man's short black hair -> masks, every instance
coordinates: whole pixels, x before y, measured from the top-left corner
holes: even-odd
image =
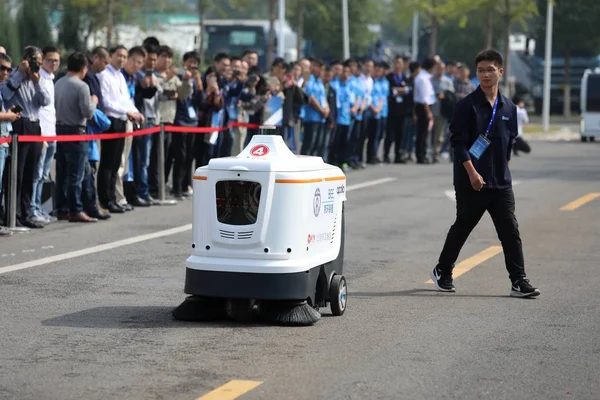
[[[60,52],[58,48],[54,46],[47,46],[43,48],[42,51],[43,58],[45,58],[48,53],[56,53],[60,54]]]
[[[11,57],[6,54],[2,53],[0,53],[0,61],[4,61],[12,64],[12,60]]]
[[[146,52],[142,46],[135,46],[128,50],[128,57],[133,57],[134,55],[138,55],[142,57],[146,57]]]
[[[410,62],[409,66],[409,70],[411,73],[412,74],[419,68],[422,66],[416,61],[412,61],[414,62]]]
[[[241,62],[242,60],[243,59],[237,56],[233,56],[230,58],[230,62],[232,63],[236,61],[240,61]]]
[[[223,60],[224,59],[230,59],[230,57],[227,53],[221,52],[215,55],[213,59],[214,62],[219,62]]]
[[[109,53],[111,56],[115,53],[120,50],[124,50],[127,51],[127,48],[123,45],[119,44],[119,45],[114,46],[109,49]]]
[[[271,65],[272,68],[277,66],[285,69],[287,68],[287,64],[285,60],[284,59],[280,57],[276,57],[273,61]]]
[[[147,43],[143,45],[144,51],[145,49],[146,54],[154,54],[158,55],[159,53],[159,46],[155,45],[151,43]]]
[[[434,67],[437,63],[434,57],[429,57],[425,59],[422,64],[422,68],[427,71],[428,71]]]
[[[258,53],[257,51],[252,49],[247,49],[249,50],[245,50],[242,54],[242,58],[243,58],[248,55],[251,54],[256,54],[258,57]]]
[[[156,37],[152,36],[145,38],[142,44],[144,47],[149,44],[158,47],[160,47],[160,43],[158,39]]]
[[[102,46],[96,46],[91,52],[91,56],[94,57],[94,56],[105,57],[109,55],[109,50]]]
[[[33,46],[28,46],[24,48],[23,55],[23,59],[28,59],[33,58],[37,56],[37,54],[41,54],[41,50],[39,47]]]
[[[492,62],[499,68],[503,68],[503,58],[500,52],[493,49],[489,49],[482,51],[476,56],[475,61],[476,68],[478,64],[483,61],[488,61]]]
[[[87,59],[84,53],[77,51],[68,56],[67,61],[67,69],[69,72],[73,72],[77,73],[82,71],[87,65]]]
[[[158,50],[158,56],[165,55],[170,58],[173,58],[174,56],[174,52],[172,48],[166,45],[161,45]]]
[[[320,59],[315,57],[311,59],[311,64],[314,63],[321,67],[322,67],[326,64]]]
[[[201,62],[200,57],[200,56],[197,51],[188,51],[190,52],[186,52],[183,56],[183,60],[184,62],[190,59],[194,59],[199,63]]]

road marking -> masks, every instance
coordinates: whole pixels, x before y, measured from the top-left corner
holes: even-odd
[[[192,229],[192,224],[187,224],[178,227],[125,239],[70,252],[65,253],[4,267],[0,267],[0,275],[2,274],[52,263],[92,254],[124,246],[172,235],[185,232]],[[389,182],[396,180],[396,178],[390,178],[386,178],[365,182],[353,185],[347,187],[346,192],[373,186]]]
[[[590,193],[588,194],[583,196],[571,202],[560,208],[561,211],[572,211],[590,202],[599,197],[600,197],[600,193]]]
[[[388,177],[386,178],[379,179],[377,180],[369,181],[357,184],[351,185],[347,187],[346,191],[350,191],[378,185],[394,181],[398,178],[394,178]]]
[[[476,266],[497,255],[502,252],[502,246],[491,246],[486,249],[480,252],[456,265],[453,271],[453,278],[455,279],[467,272]],[[433,284],[433,281],[430,279],[424,283]]]
[[[263,383],[262,381],[236,380],[232,380],[216,389],[196,399],[197,400],[233,400],[250,391],[257,387]]]
[[[455,194],[455,190],[453,189],[451,190],[445,190],[444,193],[449,199],[455,202],[456,201]],[[516,186],[522,183],[521,181],[517,180],[516,180],[512,182],[513,187],[514,186]]]
[[[5,267],[0,267],[0,274],[11,272],[47,264],[96,253],[116,248],[141,242],[167,236],[191,230],[192,226],[190,223],[182,226],[152,233],[138,236],[126,239],[108,243],[87,248],[30,261]]]

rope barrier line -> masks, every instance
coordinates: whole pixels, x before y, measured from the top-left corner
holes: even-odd
[[[64,142],[70,142],[119,139],[129,137],[141,136],[158,133],[161,131],[160,125],[152,128],[143,129],[125,133],[111,133],[91,134],[69,135],[46,136],[34,135],[20,134],[18,138],[18,142],[45,142],[49,141]],[[170,133],[182,133],[209,134],[218,131],[224,131],[234,127],[243,127],[253,129],[259,129],[262,125],[243,123],[236,122],[224,127],[191,127],[168,125],[164,128],[165,132]],[[12,137],[0,138],[0,144],[9,143],[13,141]]]
[[[9,229],[18,230],[23,228],[16,228],[16,216],[17,192],[18,144],[25,142],[45,142],[49,141],[64,142],[79,142],[97,140],[107,140],[155,134],[159,134],[158,147],[158,165],[164,166],[158,168],[159,172],[158,190],[159,194],[158,205],[173,205],[178,203],[174,200],[166,199],[165,165],[165,150],[164,145],[165,133],[179,133],[210,134],[227,130],[234,127],[244,127],[252,129],[271,128],[281,127],[280,125],[272,126],[234,122],[224,127],[190,127],[167,125],[162,124],[154,127],[123,133],[111,133],[68,135],[47,136],[19,134],[10,137],[0,138],[0,144],[9,143],[11,151],[10,163],[5,167],[8,172],[7,224]]]

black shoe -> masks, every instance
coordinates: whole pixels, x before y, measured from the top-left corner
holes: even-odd
[[[516,297],[523,298],[539,296],[541,291],[530,284],[528,279],[522,279],[512,283],[510,295],[512,297]]]
[[[128,212],[134,210],[134,208],[131,204],[127,203],[128,204],[119,205],[124,211]]]
[[[122,207],[117,204],[113,202],[110,202],[106,207],[102,206],[104,209],[108,210],[111,214],[116,213],[125,213],[125,211]]]
[[[111,215],[103,212],[96,208],[97,209],[93,209],[86,211],[86,213],[89,217],[94,218],[100,220],[106,220],[111,218]]]
[[[455,288],[453,284],[451,273],[443,273],[435,266],[430,272],[430,277],[439,291],[448,292],[455,292]]]
[[[137,207],[150,207],[151,205],[151,203],[146,200],[139,197],[137,197],[133,200],[132,204]]]
[[[45,225],[39,222],[33,220],[29,218],[22,220],[19,222],[23,225],[22,226],[32,229],[40,229],[44,228]]]

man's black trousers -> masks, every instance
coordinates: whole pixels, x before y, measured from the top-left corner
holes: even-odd
[[[456,189],[456,198],[457,216],[455,222],[449,230],[444,246],[439,259],[438,269],[443,272],[448,272],[452,270],[462,248],[468,237],[486,211],[490,214],[503,249],[507,271],[512,282],[525,277],[522,243],[515,214],[515,202],[513,190],[509,189],[483,189],[479,192],[472,189]]]

